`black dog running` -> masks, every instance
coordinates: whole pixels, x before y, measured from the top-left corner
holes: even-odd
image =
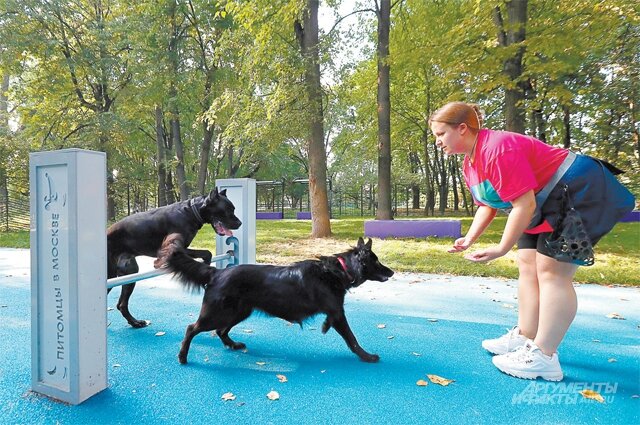
[[[381,263],[371,249],[371,239],[365,244],[361,237],[358,241],[357,247],[336,255],[298,262],[288,266],[260,265],[243,265],[219,270],[194,260],[186,252],[180,235],[169,235],[158,257],[157,265],[164,265],[178,276],[185,287],[198,290],[205,287],[204,297],[199,317],[195,323],[189,325],[178,356],[180,363],[186,363],[191,340],[199,333],[214,330],[226,346],[236,350],[245,348],[245,344],[233,341],[228,334],[233,327],[250,316],[254,309],[293,323],[302,323],[305,319],[320,314],[327,314],[322,329],[324,334],[332,327],[342,336],[349,348],[365,362],[378,362],[379,356],[365,351],[358,343],[347,321],[344,310],[344,301],[347,290],[358,286],[367,280],[385,281],[395,273]]]

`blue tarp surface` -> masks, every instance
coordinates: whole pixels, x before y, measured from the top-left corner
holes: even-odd
[[[481,340],[500,335],[517,321],[516,281],[420,274],[397,274],[388,283],[368,282],[347,295],[345,310],[353,330],[363,348],[382,357],[378,364],[365,364],[352,354],[335,331],[321,334],[322,316],[310,320],[301,327],[256,313],[231,331],[232,338],[247,343],[247,352],[226,350],[218,339],[204,333],[194,338],[187,365],[179,365],[176,356],[187,324],[196,321],[202,296],[184,291],[167,276],[138,283],[129,305],[135,317],[152,321],[148,328],[132,329],[115,308],[120,289],[114,289],[108,298],[108,389],[73,407],[30,392],[30,283],[28,250],[0,249],[0,424],[206,424],[229,423],[275,424],[471,424],[523,422],[565,424],[640,424],[640,289],[577,284],[579,312],[559,350],[565,378],[561,383],[521,380],[502,374],[491,364],[491,355],[482,349]],[[579,390],[596,390],[605,398],[603,403],[583,398]],[[427,373],[455,381],[444,387],[430,382]],[[275,402],[266,397],[273,390],[280,395]],[[141,263],[141,270],[151,269],[150,259]],[[236,399],[224,402],[222,395],[232,393]],[[606,317],[614,312],[626,320]],[[415,385],[420,379],[428,382],[427,386]],[[286,376],[286,382],[280,382],[278,375]]]

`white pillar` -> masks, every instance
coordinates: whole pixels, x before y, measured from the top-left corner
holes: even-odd
[[[107,387],[106,328],[107,311],[105,283],[107,274],[106,241],[106,157],[105,153],[76,149],[67,149],[58,151],[30,153],[30,236],[31,254],[32,390],[71,404],[78,404]]]
[[[222,236],[216,236],[216,255],[221,255],[234,248],[234,238],[237,238],[238,250],[238,257],[234,264],[255,264],[256,256],[256,183],[254,179],[243,178],[239,179],[219,179],[215,181],[219,191],[226,189],[228,199],[234,204],[236,216],[243,222],[239,229],[233,231],[234,235],[232,237]],[[229,264],[228,260],[218,263],[218,268],[225,268]]]

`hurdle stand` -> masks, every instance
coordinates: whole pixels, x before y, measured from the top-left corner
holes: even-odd
[[[58,151],[30,153],[30,234],[31,256],[31,348],[32,366],[31,391],[68,403],[76,405],[107,388],[107,296],[106,289],[151,278],[167,273],[165,268],[107,279],[106,228],[106,157],[104,153],[78,149],[67,149]],[[227,189],[227,195],[236,207],[236,212],[243,224],[231,237],[216,236],[217,255],[211,259],[225,267],[255,262],[255,179],[227,179],[217,181],[219,190]]]

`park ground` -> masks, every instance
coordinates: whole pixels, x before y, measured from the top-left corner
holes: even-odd
[[[228,351],[211,334],[201,334],[193,341],[188,365],[179,365],[176,356],[186,326],[197,318],[202,295],[186,292],[167,276],[138,283],[130,305],[135,316],[152,321],[145,329],[131,329],[115,308],[119,289],[108,295],[108,388],[77,406],[66,405],[30,392],[30,286],[29,251],[24,249],[1,249],[0,262],[0,424],[173,424],[177,423],[336,424],[465,424],[510,423],[516,420],[558,424],[640,424],[640,288],[576,283],[579,305],[577,317],[559,350],[566,379],[559,383],[519,380],[500,373],[491,363],[491,356],[480,347],[483,338],[498,336],[515,323],[517,315],[516,282],[510,279],[399,272],[386,283],[368,282],[347,295],[346,314],[362,347],[381,356],[379,364],[365,364],[349,351],[335,331],[321,334],[322,316],[308,321],[302,327],[256,314],[232,330],[232,337],[247,344],[247,352]],[[434,383],[428,375],[434,375],[453,381],[445,386]],[[601,395],[601,402],[582,396],[586,389]],[[141,270],[151,269],[151,259],[141,258]]]

